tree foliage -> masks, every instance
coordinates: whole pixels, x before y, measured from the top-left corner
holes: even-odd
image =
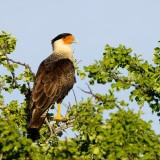
[[[21,62],[17,62],[9,58],[10,54],[14,54],[17,39],[9,34],[4,30],[0,35],[0,64],[2,69],[6,68],[9,71],[0,76],[0,159],[31,159],[35,160],[42,159],[56,159],[63,160],[73,159],[77,160],[84,159],[117,159],[127,160],[146,159],[160,159],[160,148],[159,139],[160,135],[156,135],[154,131],[151,128],[151,121],[146,122],[141,119],[142,109],[146,101],[154,113],[155,111],[159,117],[160,113],[159,107],[160,91],[160,77],[159,73],[160,67],[160,47],[155,48],[153,59],[154,64],[150,64],[142,59],[140,55],[133,54],[131,49],[121,45],[116,48],[106,45],[104,53],[101,59],[96,61],[90,65],[84,67],[84,71],[80,70],[76,64],[75,67],[79,76],[83,79],[89,80],[88,90],[81,90],[88,95],[88,99],[75,103],[68,112],[70,119],[68,122],[62,123],[58,122],[51,124],[49,123],[53,115],[54,114],[48,113],[47,118],[40,131],[41,138],[34,144],[31,139],[27,139],[27,123],[29,98],[31,94],[31,84],[34,80],[35,75],[27,64]],[[8,102],[4,102],[4,93],[8,92],[12,94],[13,90],[18,90],[20,94],[24,95],[24,102],[19,104],[15,96],[15,100]],[[72,131],[77,131],[79,134],[73,138],[60,139],[66,128],[72,128]],[[91,89],[91,85],[100,85],[107,88],[105,94],[97,93]],[[134,100],[139,108],[138,114],[134,112],[131,108]],[[17,75],[16,68],[22,68],[25,70]],[[125,92],[129,93],[126,98],[119,96],[120,94]],[[110,112],[110,117],[106,118],[105,113]],[[53,105],[51,109],[55,109]],[[130,102],[128,103],[127,97]]]

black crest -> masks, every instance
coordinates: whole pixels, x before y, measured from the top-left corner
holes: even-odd
[[[67,36],[72,35],[69,33],[63,33],[61,34],[60,34],[51,41],[52,46],[53,44],[56,40],[62,39],[60,38],[65,38]]]

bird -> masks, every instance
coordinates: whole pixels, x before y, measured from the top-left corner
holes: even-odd
[[[61,117],[60,114],[60,106],[63,100],[70,90],[72,89],[75,82],[75,70],[74,65],[73,52],[71,46],[72,43],[78,43],[78,40],[72,34],[68,33],[62,33],[55,37],[51,42],[53,50],[53,53],[40,63],[38,70],[36,74],[32,92],[30,99],[29,110],[30,110],[29,117],[29,121],[27,125],[28,131],[28,137],[32,139],[34,141],[40,138],[39,132],[39,128],[41,127],[52,104],[57,103],[58,105],[58,111],[57,116],[53,118],[53,120],[58,121],[67,121],[69,117]]]

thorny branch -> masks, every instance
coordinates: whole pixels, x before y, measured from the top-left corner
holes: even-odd
[[[85,93],[92,95],[94,98],[95,96],[96,101],[95,99],[95,102],[100,101],[104,102],[103,101],[102,98],[94,94],[91,89],[89,85],[86,83],[86,84],[88,87],[89,91],[86,91],[80,88],[79,89]],[[121,109],[118,104],[115,103],[115,105],[120,111]]]

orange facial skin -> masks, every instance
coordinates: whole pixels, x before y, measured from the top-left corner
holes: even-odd
[[[63,38],[64,43],[67,44],[71,44],[73,41],[74,37],[72,35],[68,35],[70,36],[65,36],[67,37]]]

